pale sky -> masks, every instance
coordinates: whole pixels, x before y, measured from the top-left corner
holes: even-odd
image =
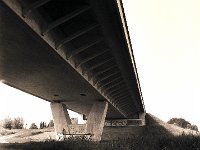
[[[198,0],[124,0],[124,6],[130,33],[131,40],[136,61],[142,91],[147,112],[151,113],[166,121],[173,117],[180,117],[184,118],[192,123],[197,124],[200,128],[200,1]]]
[[[123,0],[127,20],[132,44],[142,91],[144,102],[146,107],[146,111],[166,121],[173,117],[181,117],[196,125],[200,128],[200,63],[200,1],[198,0]],[[27,123],[46,121],[48,122],[52,118],[49,103],[43,100],[2,84],[0,84],[0,119],[1,119],[7,116],[15,117],[19,116],[24,118]],[[79,116],[70,113],[73,117]]]

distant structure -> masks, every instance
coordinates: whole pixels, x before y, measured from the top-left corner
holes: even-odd
[[[0,80],[4,80],[4,83],[50,102],[55,126],[55,131],[57,135],[61,134],[64,128],[68,134],[68,125],[72,123],[67,112],[67,108],[85,115],[87,118],[86,132],[91,133],[93,141],[100,141],[105,121],[105,120],[122,119],[140,119],[141,125],[145,125],[145,110],[141,92],[130,39],[121,0],[68,0],[64,1],[48,0],[1,0],[0,5]]]
[[[71,118],[71,123],[74,124],[78,124],[78,118]]]

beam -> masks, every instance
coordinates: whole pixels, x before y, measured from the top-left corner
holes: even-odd
[[[106,84],[102,84],[96,88],[99,88],[97,89],[102,88],[112,83],[113,82],[114,82],[120,79],[120,78],[123,79],[121,78],[123,77],[119,76],[115,78],[112,79],[114,80],[111,80],[105,83]]]
[[[43,35],[50,31],[51,30],[62,24],[71,19],[88,10],[90,9],[90,6],[84,6],[74,11],[69,14],[65,15],[65,16],[58,19],[48,25],[47,26],[47,27],[43,29],[42,33]]]
[[[121,93],[121,91],[117,93],[116,93],[113,95],[111,96],[113,97],[126,93],[128,95],[129,94],[127,90],[123,91]]]
[[[108,71],[109,71],[114,68],[116,67],[116,65],[112,65],[108,67],[103,69],[104,70],[101,70],[96,73],[95,73],[94,77],[96,77],[102,74],[107,72]]]
[[[35,9],[39,8],[40,7],[50,1],[52,0],[37,0],[37,1],[31,4],[27,7],[22,10],[22,15],[24,18],[31,12]]]
[[[86,33],[95,28],[99,26],[99,24],[98,23],[94,23],[78,31],[62,40],[56,44],[55,49],[59,49],[61,46],[70,41]]]
[[[119,87],[110,91],[105,91],[107,92],[106,95],[108,95],[109,93],[109,95],[114,92],[118,92],[116,91],[121,90],[125,88],[125,86],[119,86]]]
[[[76,68],[89,61],[105,53],[109,51],[110,50],[107,49],[103,50],[97,53],[92,54],[94,55],[89,56],[85,59],[80,62],[79,64],[75,64],[75,68]]]
[[[105,90],[109,90],[115,87],[121,85],[119,84],[123,84],[123,82],[121,81],[117,82],[116,83],[111,85],[111,86],[104,88]]]
[[[90,67],[89,68],[87,71],[90,71],[103,65],[107,63],[108,62],[112,61],[114,58],[110,57],[112,58],[108,58],[101,61],[102,62],[99,61],[95,64]]]
[[[129,97],[130,95],[125,94],[123,95],[122,95],[115,97],[116,101],[119,100],[121,100]]]
[[[115,71],[117,72],[114,72],[110,74],[105,76],[99,80],[95,81],[94,80],[94,85],[98,84],[103,81],[109,78],[109,77],[113,77],[112,76],[120,73],[120,71]]]
[[[81,52],[94,45],[102,41],[103,39],[102,38],[98,38],[98,39],[90,41],[90,42],[84,45],[77,49],[76,49],[73,51],[72,52],[67,59],[69,59],[73,57]]]

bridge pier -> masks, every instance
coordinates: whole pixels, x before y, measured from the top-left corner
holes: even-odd
[[[106,116],[108,107],[108,102],[104,101],[102,102],[98,101],[100,102],[95,102],[92,107],[87,119],[86,129],[87,133],[91,133],[92,135],[92,137],[91,137],[93,141],[100,141],[101,139],[102,134]]]
[[[106,116],[108,108],[108,102],[104,101],[97,101],[99,102],[94,102],[94,104],[92,106],[88,116],[87,117],[86,130],[86,134],[91,134],[91,139],[94,141],[100,141],[101,139],[102,134]],[[51,107],[54,123],[55,133],[56,131],[56,137],[58,141],[62,136],[63,138],[63,130],[67,131],[64,133],[66,134],[70,134],[70,129],[71,121],[65,104],[57,103],[53,103],[53,101],[50,105]]]
[[[139,113],[139,119],[141,119],[141,126],[147,125],[146,124],[146,118],[145,120],[146,113],[144,111],[143,113]]]
[[[65,105],[60,103],[53,103],[53,102],[50,104],[53,117],[54,122],[54,126],[56,134],[56,138],[59,139],[61,135],[62,136],[63,136],[63,132],[69,133],[69,126],[67,126],[71,124],[71,122],[67,109]],[[66,131],[63,131],[64,130]]]

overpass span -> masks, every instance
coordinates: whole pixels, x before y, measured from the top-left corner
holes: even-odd
[[[106,102],[108,106],[102,106],[107,113],[106,119],[118,119],[139,118],[139,114],[145,112],[144,106],[131,45],[122,4],[121,0],[1,0],[0,5],[0,79],[9,85],[48,101],[52,103],[52,112],[56,113],[53,103],[56,108],[62,109],[63,104],[68,108],[88,116],[94,108],[98,113],[98,107],[93,107],[94,103],[99,102]]]

